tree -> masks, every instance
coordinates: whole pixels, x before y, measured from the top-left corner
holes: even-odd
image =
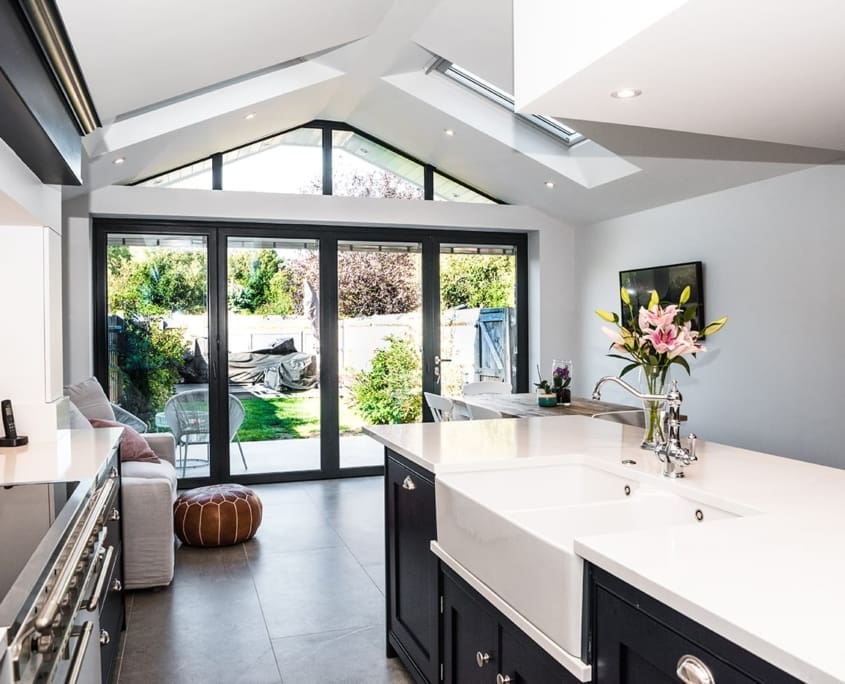
[[[289,274],[285,272],[285,262],[273,248],[238,252],[229,256],[229,305],[237,310],[261,314],[291,315],[294,310],[290,289]]]
[[[174,250],[157,248],[145,250],[136,255],[122,246],[109,247],[108,259],[109,273],[109,305],[112,311],[120,311],[150,315],[161,315],[174,311],[189,313],[200,313],[207,309],[207,264],[205,251]]]
[[[413,254],[382,252],[344,251],[338,253],[338,312],[340,318],[406,313],[416,310],[420,305],[418,261]],[[303,283],[307,280],[317,287],[319,283],[319,261],[316,253],[310,253],[301,259],[287,261],[282,273],[289,273],[290,296],[296,313],[301,315],[303,303]]]
[[[468,308],[507,307],[514,307],[515,267],[515,257],[504,255],[444,255],[441,259],[441,308],[446,309],[464,306]]]
[[[370,369],[356,374],[352,389],[352,405],[369,424],[385,424],[417,422],[420,418],[422,409],[421,396],[421,360],[419,351],[411,338],[388,335],[384,341],[388,344],[377,349],[371,361]]]

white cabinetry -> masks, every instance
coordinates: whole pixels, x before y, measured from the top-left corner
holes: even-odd
[[[48,227],[0,225],[0,330],[0,399],[8,398],[13,401],[19,434],[26,434],[32,439],[50,439],[55,437],[59,411],[62,404],[62,358],[61,235]]]

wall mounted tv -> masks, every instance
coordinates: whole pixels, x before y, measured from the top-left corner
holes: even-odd
[[[671,265],[620,271],[620,286],[627,289],[636,315],[640,306],[648,306],[651,290],[657,290],[662,305],[677,303],[683,290],[688,284],[691,288],[691,296],[685,307],[695,306],[696,315],[692,320],[692,327],[697,330],[702,330],[705,324],[704,317],[702,262],[697,261]],[[623,325],[628,323],[627,307],[620,301]]]

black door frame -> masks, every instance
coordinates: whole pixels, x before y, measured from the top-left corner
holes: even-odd
[[[348,227],[246,222],[229,220],[180,220],[101,218],[93,220],[93,346],[95,374],[105,388],[108,382],[107,337],[107,277],[106,238],[109,233],[200,236],[206,237],[208,253],[209,379],[211,432],[209,450],[213,454],[226,453],[228,446],[226,425],[228,395],[217,380],[227,365],[228,330],[226,273],[228,265],[227,240],[234,236],[266,238],[318,240],[319,246],[320,284],[320,387],[336,387],[338,382],[337,355],[338,332],[337,305],[337,245],[340,241],[418,242],[422,247],[423,391],[440,392],[439,384],[434,379],[434,358],[440,354],[440,244],[512,245],[516,251],[517,392],[528,392],[528,284],[527,233],[472,231],[452,231],[440,229]],[[251,484],[377,475],[383,474],[383,466],[340,468],[338,420],[338,403],[332,393],[321,393],[321,470],[231,475],[228,458],[210,458],[210,476],[180,478],[180,487],[191,487],[214,482],[230,481]],[[424,421],[432,420],[424,401]]]

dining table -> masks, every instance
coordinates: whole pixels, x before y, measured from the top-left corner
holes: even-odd
[[[616,418],[618,421],[640,426],[644,425],[644,416],[641,407],[617,404],[580,397],[572,397],[570,405],[557,405],[550,407],[539,407],[536,393],[490,393],[451,398],[458,411],[467,415],[467,405],[469,404],[498,411],[503,417],[515,418],[571,415],[593,416],[599,414],[624,412]]]

